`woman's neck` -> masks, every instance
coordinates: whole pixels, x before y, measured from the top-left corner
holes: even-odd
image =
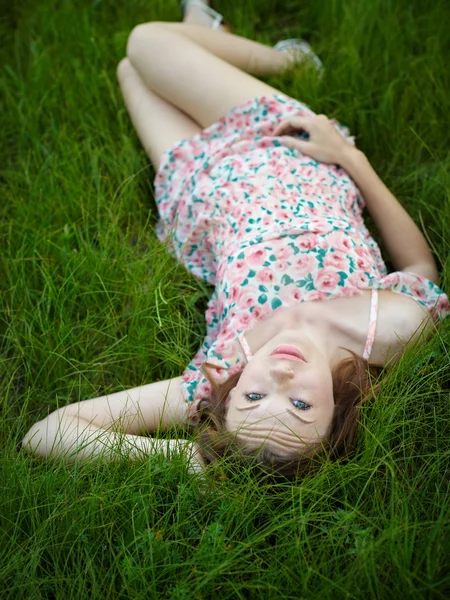
[[[327,357],[331,368],[335,367],[340,361],[349,356],[348,352],[342,348],[351,350],[362,357],[367,335],[370,306],[370,292],[366,292],[354,298],[341,298],[327,301],[305,302],[298,305],[278,310],[266,320],[257,323],[244,334],[253,353],[257,351],[274,337],[284,330],[298,329],[300,334],[306,334],[312,339],[323,355]]]

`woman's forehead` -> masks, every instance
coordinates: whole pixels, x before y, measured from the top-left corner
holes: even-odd
[[[227,415],[227,427],[230,431],[234,431],[240,439],[247,438],[257,445],[262,443],[267,440],[273,441],[283,446],[299,447],[316,440],[319,436],[314,424],[302,423],[296,420],[290,415],[286,411],[277,415],[267,414],[263,416],[252,414],[253,410],[245,414],[238,414],[232,408]]]

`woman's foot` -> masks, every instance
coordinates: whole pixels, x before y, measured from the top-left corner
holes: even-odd
[[[222,25],[223,19],[222,15],[211,8],[209,0],[182,0],[181,4],[184,12],[183,22],[188,24],[201,26],[224,31],[227,29]]]

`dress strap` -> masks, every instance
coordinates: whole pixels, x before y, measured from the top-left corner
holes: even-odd
[[[245,337],[245,331],[238,336],[238,339],[240,343],[245,356],[248,362],[249,361],[250,361],[253,356],[253,355],[250,348],[248,343]]]
[[[363,359],[369,360],[371,353],[374,341],[377,323],[378,309],[378,290],[374,289],[372,291],[371,302],[370,317],[369,322],[368,333],[363,355]]]
[[[378,290],[374,289],[373,288],[371,298],[371,305],[369,322],[368,333],[363,355],[363,359],[369,360],[371,353],[374,341],[377,323],[378,309]],[[238,337],[238,338],[247,360],[250,361],[253,355],[243,332]]]

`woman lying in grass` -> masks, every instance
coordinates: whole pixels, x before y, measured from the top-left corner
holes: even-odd
[[[320,71],[320,62],[306,46],[293,41],[270,48],[212,27],[218,17],[199,3],[189,2],[184,23],[148,23],[135,28],[128,39],[127,56],[119,65],[118,77],[130,118],[156,170],[155,195],[160,214],[157,234],[195,276],[216,286],[206,312],[207,334],[204,343],[181,376],[61,408],[30,428],[23,445],[40,456],[59,455],[71,459],[117,456],[117,444],[136,457],[181,445],[190,450],[191,465],[202,465],[225,453],[261,463],[284,474],[297,474],[318,463],[318,456],[339,457],[351,452],[356,440],[360,404],[374,391],[371,376],[401,356],[408,344],[425,338],[450,311],[448,297],[437,287],[438,274],[426,240],[408,215],[378,177],[362,152],[357,149],[345,128],[254,77],[277,73],[298,61],[308,61]],[[199,444],[181,440],[156,440],[140,435],[171,427],[198,424]],[[362,210],[366,204],[397,272],[388,274],[379,249],[363,223]]]

